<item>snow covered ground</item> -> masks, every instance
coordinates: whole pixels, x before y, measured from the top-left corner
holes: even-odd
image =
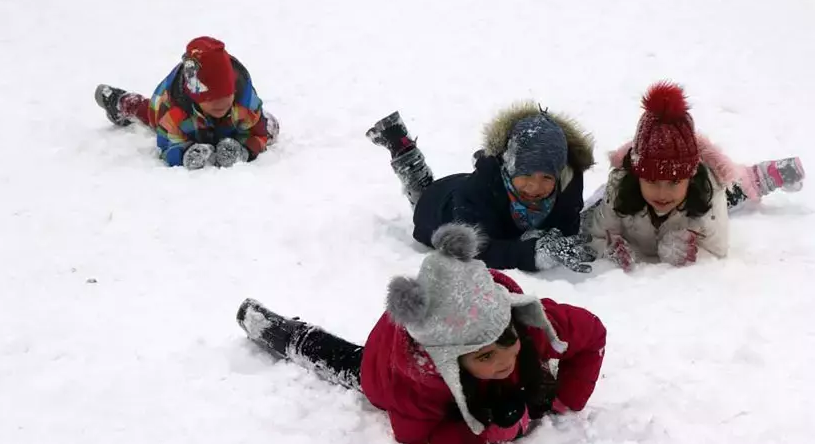
[[[732,0],[558,2],[550,0],[283,2],[41,0],[34,2],[0,2],[2,160],[0,164],[0,443],[392,443],[387,419],[356,394],[327,384],[291,364],[277,363],[247,343],[233,316],[241,300],[251,296],[286,315],[297,315],[361,343],[383,308],[383,290],[391,275],[415,272],[425,250],[411,240],[410,210],[389,167],[387,154],[362,136],[372,122],[399,108],[438,176],[469,169],[482,124],[500,107],[516,99],[533,98],[555,111],[568,112],[596,135],[599,163],[588,176],[587,195],[605,179],[607,164],[603,154],[632,136],[639,113],[638,99],[652,81],[669,77],[686,85],[698,127],[744,163],[798,154],[815,171],[812,140],[815,4],[810,0],[751,2]],[[652,264],[629,276],[600,262],[592,275],[510,273],[530,292],[590,308],[603,319],[610,333],[602,379],[586,410],[536,430],[527,443],[812,443],[815,402],[815,325],[810,320],[815,308],[815,196],[811,182],[800,194],[777,194],[733,218],[731,257],[681,270]],[[93,88],[101,81],[148,94],[179,59],[188,40],[203,33],[219,37],[246,64],[268,109],[282,120],[280,145],[254,163],[227,170],[190,171],[164,168],[153,155],[154,139],[143,128],[113,129],[92,100]]]

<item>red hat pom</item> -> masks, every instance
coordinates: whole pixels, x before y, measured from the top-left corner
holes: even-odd
[[[667,123],[680,121],[685,119],[690,107],[687,103],[685,93],[679,85],[666,81],[662,81],[651,86],[642,100],[642,107],[648,112],[654,115],[660,121]]]

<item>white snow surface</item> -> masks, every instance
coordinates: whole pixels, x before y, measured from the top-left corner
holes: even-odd
[[[415,274],[426,250],[411,239],[411,212],[382,148],[371,145],[363,134],[374,121],[399,108],[437,176],[471,170],[470,154],[479,146],[481,126],[504,104],[528,97],[577,119],[596,136],[598,164],[586,177],[586,196],[605,180],[608,164],[604,154],[632,137],[640,111],[639,99],[651,82],[668,77],[685,85],[698,127],[742,163],[798,155],[815,171],[812,147],[815,51],[815,5],[811,0],[557,1],[550,0],[268,1],[125,2],[37,0],[0,2],[2,160],[0,181],[0,443],[288,443],[393,443],[388,420],[359,394],[328,384],[298,366],[276,361],[248,342],[233,318],[242,299],[252,296],[283,315],[296,315],[361,344],[383,310],[385,285],[394,274]],[[811,182],[798,194],[777,193],[732,218],[730,257],[681,269],[648,264],[629,276],[601,261],[587,277],[560,270],[534,274],[510,271],[527,292],[586,307],[596,313],[608,327],[608,344],[601,379],[585,410],[539,427],[524,443],[812,443],[815,390],[815,289],[815,196]],[[148,94],[179,60],[188,39],[204,34],[216,36],[248,67],[267,109],[282,121],[279,145],[251,164],[192,172],[163,166],[154,154],[154,139],[146,128],[112,128],[92,99],[95,86],[102,82]]]

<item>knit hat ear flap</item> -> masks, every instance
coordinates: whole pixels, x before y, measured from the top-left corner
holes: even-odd
[[[430,301],[429,296],[423,287],[416,279],[404,277],[394,277],[389,284],[386,302],[386,308],[392,320],[398,324],[403,325],[419,323],[427,317],[429,311]]]
[[[476,257],[483,242],[475,228],[464,224],[448,223],[438,228],[433,234],[431,238],[431,243],[435,249],[447,256],[466,262]]]

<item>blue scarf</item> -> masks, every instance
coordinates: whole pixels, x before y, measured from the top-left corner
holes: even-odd
[[[513,185],[510,177],[502,167],[501,172],[502,178],[510,200],[510,210],[513,220],[518,228],[525,232],[531,229],[540,229],[553,208],[559,188],[559,181],[556,182],[554,191],[547,197],[533,202],[523,200]]]

